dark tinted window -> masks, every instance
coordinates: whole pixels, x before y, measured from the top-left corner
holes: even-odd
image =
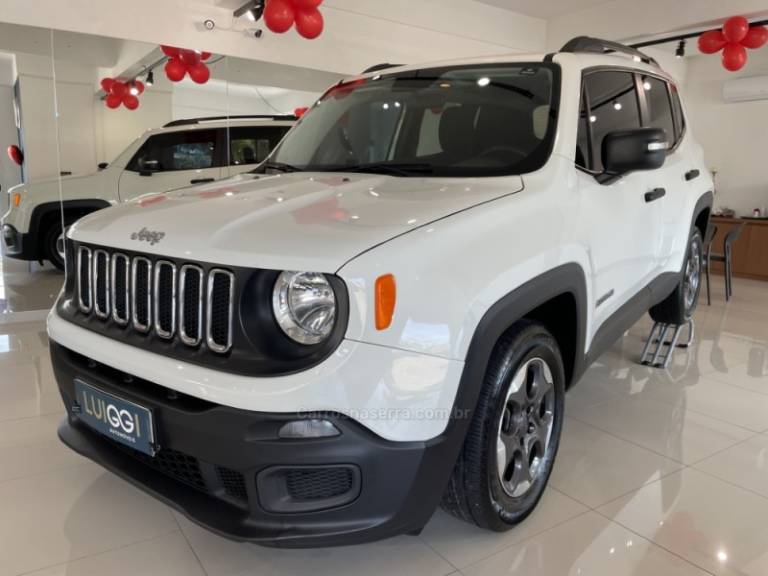
[[[685,121],[677,86],[673,84],[670,85],[672,101],[674,112],[674,118],[676,130],[676,141],[679,141],[682,137],[685,125]]]
[[[173,132],[151,136],[143,145],[130,162],[127,169],[133,171],[172,171],[205,169],[220,165],[217,157],[218,131],[212,128],[211,130],[194,130]]]
[[[230,165],[247,165],[260,163],[266,159],[270,153],[277,145],[290,127],[259,126],[242,127],[230,128]]]
[[[656,128],[661,128],[665,130],[667,137],[667,141],[672,145],[675,141],[675,129],[672,108],[668,88],[666,82],[657,78],[649,76],[642,76],[642,82],[643,88],[645,93],[649,116],[649,126]]]
[[[594,72],[587,75],[585,81],[589,102],[589,121],[592,127],[593,139],[593,170],[602,172],[601,148],[604,137],[610,132],[637,128],[641,127],[640,112],[633,74],[627,72],[609,71]]]

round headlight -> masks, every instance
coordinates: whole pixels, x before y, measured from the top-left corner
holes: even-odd
[[[276,320],[285,334],[299,344],[311,345],[321,343],[329,337],[334,327],[336,314],[336,302],[333,288],[323,274],[318,273],[285,271],[281,273],[275,284],[273,296],[273,309]]]

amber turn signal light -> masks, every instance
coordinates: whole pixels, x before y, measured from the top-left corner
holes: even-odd
[[[375,286],[375,315],[376,329],[381,331],[386,329],[391,325],[396,305],[396,283],[395,278],[391,273],[377,278]]]
[[[13,197],[12,202],[14,207],[18,207],[20,205],[21,201],[21,194],[17,192],[13,194]]]

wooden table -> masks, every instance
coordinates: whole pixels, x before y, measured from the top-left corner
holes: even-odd
[[[713,253],[724,253],[723,242],[726,234],[734,227],[742,222],[747,224],[733,247],[733,272],[734,276],[768,281],[768,220],[755,220],[739,218],[712,217],[711,222],[719,228],[713,242]],[[712,262],[712,272],[722,273],[724,267],[722,263]]]

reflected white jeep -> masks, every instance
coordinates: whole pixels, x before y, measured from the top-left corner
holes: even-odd
[[[560,439],[566,390],[580,379],[586,368],[647,311],[663,322],[684,323],[696,307],[700,287],[701,241],[711,212],[712,184],[699,147],[688,130],[674,81],[647,56],[619,45],[580,37],[552,55],[517,55],[377,70],[331,87],[256,172],[209,185],[142,198],[82,218],[68,232],[66,285],[48,323],[53,364],[68,414],[58,433],[66,444],[211,529],[232,538],[282,546],[317,546],[356,543],[422,529],[439,503],[459,517],[492,530],[507,530],[534,510],[547,484]]]
[[[66,228],[85,214],[150,193],[156,193],[214,181],[253,169],[263,161],[295,122],[294,116],[250,116],[240,117],[181,120],[173,121],[158,129],[148,131],[135,141],[110,164],[101,164],[97,172],[85,175],[62,176],[60,189],[58,178],[28,182],[9,189],[10,208],[1,221],[5,255],[19,259],[37,261],[48,260],[59,269],[64,270],[62,219]]]

